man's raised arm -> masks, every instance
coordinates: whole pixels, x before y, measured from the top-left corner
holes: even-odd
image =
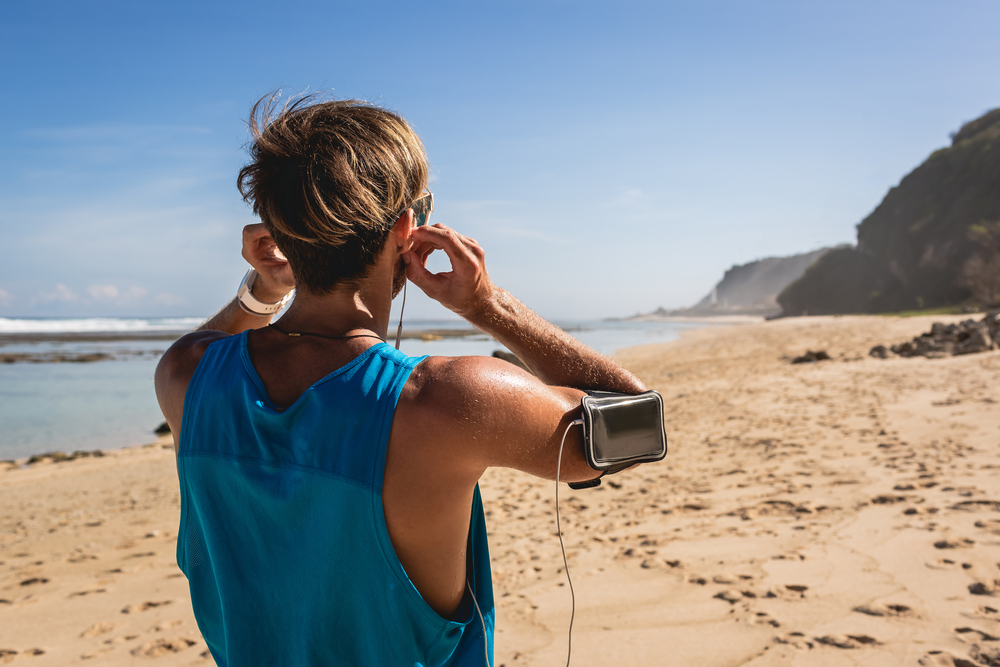
[[[403,257],[407,264],[407,276],[428,295],[499,341],[520,358],[537,377],[547,384],[586,390],[595,389],[633,394],[647,391],[644,383],[617,363],[578,341],[561,329],[544,320],[507,291],[494,285],[487,274],[484,261],[485,253],[476,241],[441,225],[413,229],[414,249]],[[437,248],[446,252],[454,269],[448,273],[432,274],[425,267],[428,255]]]
[[[264,303],[278,303],[294,288],[294,281],[290,267],[261,223],[246,225],[243,231],[243,244],[242,255],[258,273],[258,278],[253,287],[252,294],[258,300]],[[262,315],[251,313],[240,306],[238,299],[234,298],[219,311],[199,327],[196,331],[218,331],[235,335],[247,330],[260,328],[267,325],[271,321],[273,314]]]

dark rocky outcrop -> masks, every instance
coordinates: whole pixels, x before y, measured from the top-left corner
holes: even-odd
[[[113,358],[110,354],[101,352],[79,353],[48,352],[35,354],[31,353],[0,353],[0,363],[10,364],[15,363],[84,363],[109,360]]]
[[[55,463],[71,461],[81,458],[92,457],[103,457],[104,453],[100,450],[87,451],[83,450],[78,450],[68,455],[63,452],[52,452],[33,455],[26,461],[28,465],[41,462],[47,459]]]
[[[986,315],[980,322],[970,319],[957,324],[934,323],[930,331],[915,338],[911,341],[891,346],[888,351],[884,345],[874,346],[869,353],[872,357],[885,359],[889,357],[889,351],[901,357],[912,357],[921,356],[929,358],[937,358],[989,351],[1000,346],[1000,311]]]
[[[831,358],[825,350],[815,351],[810,350],[803,355],[796,357],[791,360],[792,364],[810,363],[827,360],[831,360]]]
[[[776,298],[784,315],[862,313],[888,312],[959,305],[971,297],[970,289],[962,284],[962,268],[978,249],[970,234],[971,227],[1000,219],[1000,108],[964,125],[952,138],[952,146],[936,151],[887,193],[880,205],[857,226],[857,247],[843,247],[826,254]]]

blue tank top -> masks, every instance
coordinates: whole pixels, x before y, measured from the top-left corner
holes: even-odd
[[[467,576],[486,623],[486,635],[471,600],[463,604],[460,621],[445,620],[429,607],[412,584],[395,554],[385,523],[381,496],[386,452],[395,408],[403,385],[420,359],[410,357],[380,343],[308,388],[294,404],[282,411],[272,404],[249,358],[246,333],[213,342],[206,350],[187,388],[178,453],[181,507],[176,561],[189,580],[193,609],[200,629],[219,667],[259,665],[322,666],[480,666],[493,656],[494,605],[485,522],[478,486],[471,506]]]

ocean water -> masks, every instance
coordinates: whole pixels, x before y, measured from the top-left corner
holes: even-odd
[[[23,353],[35,355],[104,353],[109,360],[83,363],[0,363],[0,460],[20,458],[42,452],[111,449],[148,443],[155,438],[153,431],[163,420],[153,391],[153,376],[157,362],[170,343],[170,332],[185,332],[203,321],[199,318],[167,319],[120,319],[108,318],[45,320],[0,318],[0,354]],[[558,323],[578,339],[607,355],[635,345],[676,340],[682,330],[704,326],[708,323],[670,322],[569,321]],[[436,340],[402,339],[401,350],[410,356],[431,355],[489,355],[504,347],[484,334]],[[470,328],[459,320],[440,321],[416,321],[403,323],[407,331]]]

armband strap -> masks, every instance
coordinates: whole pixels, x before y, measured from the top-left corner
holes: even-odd
[[[601,480],[605,473],[603,473],[595,479],[578,482],[569,482],[568,485],[571,489],[578,490],[597,487],[601,485]]]

